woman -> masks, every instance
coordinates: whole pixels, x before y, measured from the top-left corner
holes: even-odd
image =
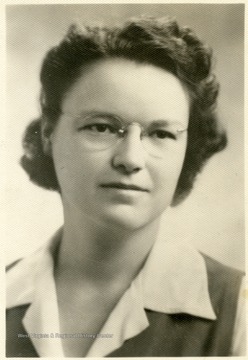
[[[219,86],[211,70],[211,50],[188,28],[180,28],[174,19],[139,18],[116,28],[78,28],[72,25],[63,41],[46,55],[41,71],[41,117],[29,124],[23,142],[25,153],[20,162],[34,183],[60,192],[64,213],[64,225],[47,245],[31,256],[12,265],[8,272],[7,313],[7,356],[27,357],[160,356],[216,356],[243,355],[244,343],[241,303],[239,296],[242,273],[222,265],[184,243],[176,244],[171,241],[158,241],[160,217],[167,207],[179,204],[190,193],[196,176],[210,157],[226,146],[226,135],[219,128],[215,110]]]

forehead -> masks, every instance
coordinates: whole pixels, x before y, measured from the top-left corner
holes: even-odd
[[[157,120],[161,119],[187,122],[189,114],[189,97],[186,90],[178,78],[172,74],[162,69],[149,64],[141,64],[122,59],[109,59],[100,61],[83,69],[82,74],[66,94],[62,106],[62,112],[68,113],[79,114],[83,112],[96,111],[107,111],[128,119],[135,121]]]

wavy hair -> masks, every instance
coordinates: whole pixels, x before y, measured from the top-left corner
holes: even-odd
[[[102,59],[115,58],[122,58],[141,63],[154,65],[172,73],[186,86],[190,97],[191,103],[186,154],[183,166],[171,205],[177,205],[190,193],[196,176],[202,169],[207,160],[215,153],[221,151],[227,144],[226,132],[220,128],[216,112],[216,107],[219,85],[212,71],[212,49],[202,42],[189,27],[180,27],[175,19],[165,18],[140,17],[129,21],[118,27],[109,28],[105,27],[80,27],[76,25],[71,26],[63,40],[46,54],[40,73],[41,89],[40,101],[41,107],[41,116],[30,123],[25,132],[23,139],[24,154],[21,158],[21,164],[33,182],[47,189],[60,191],[52,157],[44,151],[42,139],[42,130],[44,123],[48,132],[52,132],[60,116],[61,106],[64,96],[82,73],[86,65],[91,64]]]

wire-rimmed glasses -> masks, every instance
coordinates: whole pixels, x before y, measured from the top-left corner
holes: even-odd
[[[151,122],[146,128],[138,122],[134,122],[126,123],[121,119],[115,115],[104,113],[92,112],[87,114],[76,116],[76,128],[82,138],[82,143],[85,149],[92,151],[100,151],[118,145],[128,133],[131,127],[138,127],[140,130],[140,139],[145,150],[151,155],[157,157],[162,157],[166,155],[166,150],[171,142],[175,142],[179,140],[180,136],[187,131],[187,128],[183,128],[182,125],[171,123],[165,120],[158,120]],[[66,115],[72,116],[71,114],[63,113]]]

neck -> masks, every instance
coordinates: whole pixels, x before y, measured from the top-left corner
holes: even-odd
[[[64,216],[65,218],[62,239],[56,264],[56,272],[62,275],[70,274],[70,277],[74,280],[78,278],[96,282],[117,281],[120,279],[128,283],[135,277],[143,265],[150,250],[158,234],[159,223],[158,219],[142,228],[134,230],[125,229],[118,227],[97,224],[82,214],[76,214],[76,212],[65,212]]]

